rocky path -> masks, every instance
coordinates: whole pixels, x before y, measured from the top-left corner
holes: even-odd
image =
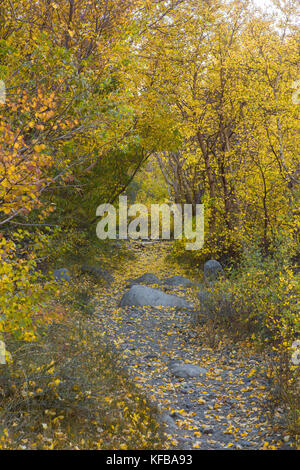
[[[95,322],[97,327],[103,329],[105,337],[120,352],[120,358],[133,380],[152,401],[159,407],[167,436],[167,443],[170,448],[185,449],[273,449],[281,447],[282,437],[279,426],[272,421],[267,397],[268,393],[264,363],[259,356],[236,345],[222,344],[215,349],[211,349],[201,341],[200,327],[193,325],[190,312],[172,307],[118,307],[122,294],[128,290],[128,280],[148,272],[152,272],[161,278],[183,273],[179,270],[170,272],[164,258],[166,249],[163,242],[135,249],[137,254],[136,260],[131,262],[124,273],[104,291],[97,293],[97,309]],[[169,288],[168,293],[176,294],[195,304],[195,288]]]

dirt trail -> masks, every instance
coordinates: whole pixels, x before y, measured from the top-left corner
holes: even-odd
[[[96,326],[104,330],[106,339],[119,351],[120,358],[133,380],[142,390],[161,410],[168,437],[168,444],[171,448],[186,449],[198,448],[203,449],[274,449],[281,446],[282,436],[272,421],[267,398],[267,382],[263,360],[256,354],[234,345],[221,345],[216,349],[212,349],[202,344],[191,321],[189,313],[170,308],[132,307],[118,308],[119,301],[126,290],[127,281],[147,272],[151,272],[162,278],[179,274],[184,275],[178,267],[171,272],[164,260],[168,245],[161,242],[138,248],[140,245],[132,244],[136,253],[136,259],[128,263],[126,270],[105,290],[101,290],[97,296]],[[170,365],[173,361],[197,365],[206,369],[206,375],[185,379],[176,377],[171,373]],[[185,297],[189,301],[195,302],[195,290],[177,287],[168,292]]]

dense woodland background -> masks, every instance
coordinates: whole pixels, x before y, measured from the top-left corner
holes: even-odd
[[[271,346],[280,359],[282,395],[293,411],[292,428],[299,435],[299,369],[289,366],[290,347],[300,334],[298,297],[299,291],[299,176],[300,172],[299,149],[299,19],[296,0],[274,0],[273,9],[260,11],[248,0],[44,0],[33,2],[26,0],[0,0],[0,78],[5,85],[0,107],[0,331],[6,341],[39,341],[39,332],[51,318],[55,289],[49,273],[71,254],[76,256],[100,245],[96,237],[96,207],[103,202],[118,203],[118,195],[126,193],[131,200],[149,204],[153,202],[200,203],[205,204],[205,245],[199,252],[185,252],[184,240],[174,243],[173,258],[197,270],[211,257],[221,261],[228,275],[221,287],[231,290],[236,300],[236,328],[263,348]]]

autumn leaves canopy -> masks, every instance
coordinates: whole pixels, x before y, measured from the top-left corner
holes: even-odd
[[[1,0],[0,5],[0,77],[6,88],[5,104],[0,104],[0,224],[2,228],[1,256],[6,261],[18,249],[11,243],[16,226],[22,231],[24,224],[35,227],[33,239],[51,235],[39,232],[41,224],[66,228],[89,225],[94,221],[96,207],[103,202],[114,202],[127,187],[145,161],[152,157],[163,174],[170,198],[177,203],[204,203],[206,212],[206,254],[217,256],[237,256],[254,240],[268,253],[281,238],[293,251],[299,235],[299,213],[297,208],[299,167],[299,106],[291,99],[299,73],[298,31],[295,26],[296,1],[281,2],[273,19],[270,12],[258,13],[247,1],[151,0],[113,0],[11,1]],[[9,285],[12,275],[4,262],[1,267]],[[37,257],[35,250],[22,247],[25,252]],[[24,234],[27,243],[32,243],[32,237]]]

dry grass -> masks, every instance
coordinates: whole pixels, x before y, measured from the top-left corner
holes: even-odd
[[[14,360],[7,366],[1,366],[0,383],[0,448],[5,449],[147,449],[162,448],[162,434],[156,419],[157,410],[153,408],[129,380],[127,375],[118,362],[114,352],[106,347],[102,332],[97,331],[89,315],[78,311],[78,299],[70,306],[71,290],[67,295],[65,290],[63,304],[55,306],[59,313],[59,320],[40,331],[39,339],[33,343],[17,342],[11,338],[6,337],[6,345]],[[61,313],[62,309],[66,311],[63,319]]]

